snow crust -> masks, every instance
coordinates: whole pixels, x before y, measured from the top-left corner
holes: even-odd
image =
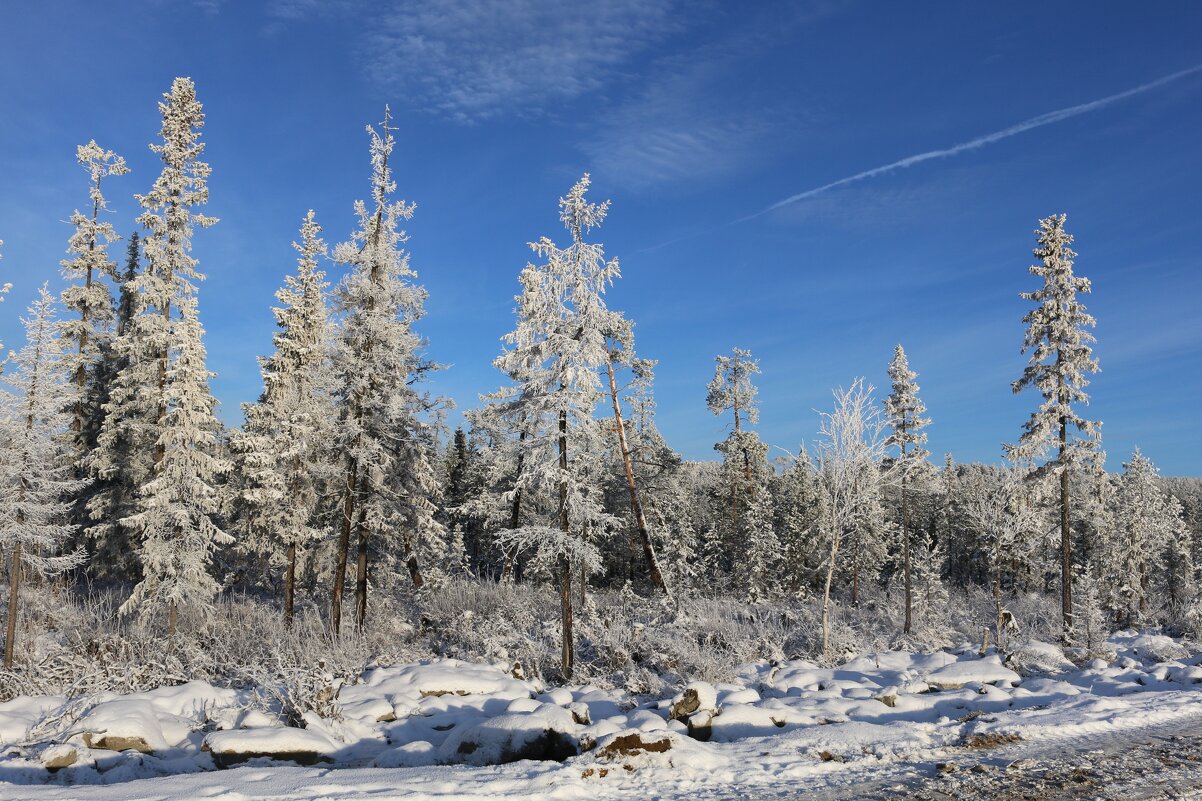
[[[813,781],[876,762],[929,758],[945,749],[1016,737],[1029,741],[1066,736],[1091,736],[1202,715],[1202,656],[1161,635],[1122,632],[1106,643],[1114,660],[1095,659],[1078,668],[1053,644],[1024,642],[1008,656],[991,653],[982,658],[971,647],[931,653],[869,653],[830,668],[800,660],[746,665],[732,683],[693,683],[672,695],[653,699],[592,686],[542,687],[538,682],[514,678],[503,664],[489,665],[442,659],[369,671],[341,691],[342,720],[306,716],[304,729],[286,725],[277,712],[250,707],[251,693],[196,682],[142,693],[81,699],[21,697],[0,706],[0,800],[55,797],[53,786],[110,784],[151,777],[174,777],[156,799],[195,797],[201,786],[178,774],[212,771],[228,755],[284,760],[314,755],[341,767],[350,798],[387,783],[394,798],[420,795],[437,785],[440,793],[470,797],[488,786],[499,796],[573,798],[607,797],[611,791],[657,793],[728,783],[748,787],[782,781]],[[269,774],[278,796],[238,790],[249,797],[300,799],[319,797],[312,769],[276,767]],[[117,792],[89,786],[88,799],[146,798],[140,783]],[[703,703],[683,721],[669,718],[688,688]],[[117,737],[125,752],[102,746],[102,737]],[[47,768],[67,757],[72,748],[76,759],[66,767]],[[249,767],[222,773],[235,783]]]

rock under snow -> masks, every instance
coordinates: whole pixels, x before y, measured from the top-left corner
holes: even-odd
[[[561,761],[579,753],[578,727],[570,711],[551,705],[544,705],[535,711],[527,713],[506,713],[486,720],[448,737],[440,750],[440,760],[447,763],[460,762],[476,765],[503,764],[525,759]]]
[[[211,753],[215,764],[222,768],[238,764],[254,758],[267,758],[277,761],[286,761],[309,765],[319,762],[331,761],[337,747],[327,736],[313,730],[288,727],[269,727],[241,729],[213,732],[206,736],[202,749]]]

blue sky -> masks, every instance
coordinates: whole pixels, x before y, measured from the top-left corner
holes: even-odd
[[[332,244],[353,230],[352,202],[368,191],[367,125],[390,103],[400,130],[395,160],[400,196],[417,203],[409,250],[431,298],[422,328],[434,359],[450,365],[434,385],[465,409],[501,380],[490,364],[511,324],[517,273],[529,257],[526,243],[544,234],[560,237],[555,202],[586,169],[593,174],[594,198],[614,200],[609,220],[596,236],[623,265],[609,302],[636,320],[639,351],[660,361],[657,385],[661,430],[687,458],[710,458],[727,425],[706,412],[704,397],[715,354],[745,346],[761,359],[762,437],[789,451],[812,438],[832,388],[862,375],[882,387],[894,343],[904,342],[931,414],[930,449],[968,460],[996,461],[1039,399],[1008,389],[1024,363],[1019,351],[1034,227],[1041,216],[1063,211],[1077,240],[1078,272],[1092,278],[1101,370],[1090,389],[1113,469],[1138,445],[1169,474],[1202,474],[1202,223],[1202,72],[1194,72],[975,147],[954,149],[1037,117],[1108,98],[1202,64],[1202,7],[1187,3],[928,3],[808,2],[736,4],[635,0],[585,5],[538,0],[183,2],[4,3],[0,11],[0,276],[15,286],[0,312],[0,339],[18,345],[16,316],[44,279],[56,284],[72,209],[86,202],[85,175],[73,161],[74,146],[91,138],[125,155],[134,172],[107,185],[119,230],[133,231],[133,193],[147,190],[158,170],[146,146],[159,130],[156,102],[176,74],[194,77],[206,112],[214,228],[197,234],[195,252],[209,277],[200,294],[216,394],[230,423],[259,391],[255,356],[270,348],[272,294],[294,262],[290,243],[307,208],[314,207]],[[950,148],[953,152],[841,185],[774,208],[782,200],[912,156]]]

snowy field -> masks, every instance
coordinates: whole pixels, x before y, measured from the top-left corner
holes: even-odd
[[[608,798],[860,797],[910,791],[916,778],[953,793],[912,797],[970,797],[965,789],[989,784],[980,766],[1022,765],[1076,751],[1142,739],[1147,731],[1202,733],[1202,653],[1161,635],[1126,632],[1110,639],[1116,658],[1075,667],[1056,646],[1031,642],[1003,658],[968,647],[925,654],[891,652],[863,655],[831,670],[803,661],[749,664],[734,683],[694,683],[672,697],[646,698],[590,686],[549,688],[511,675],[506,665],[481,665],[446,659],[370,670],[355,684],[341,687],[326,718],[310,713],[300,727],[287,726],[250,693],[197,682],[124,696],[18,698],[0,706],[0,799],[272,799],[510,798],[543,799]]]

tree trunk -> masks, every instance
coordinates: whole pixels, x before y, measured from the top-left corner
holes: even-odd
[[[515,488],[510,514],[510,530],[518,529],[520,523],[521,501],[521,488]],[[514,563],[513,554],[504,551],[502,555],[503,560],[501,582],[512,582],[514,578]],[[527,432],[524,428],[525,422],[523,417],[523,429],[519,435],[519,452],[516,467],[515,475],[520,476],[524,465],[524,453],[523,444],[527,438]]]
[[[19,588],[22,571],[21,559],[22,555],[22,544],[18,541],[13,547],[10,558],[8,611],[3,668],[7,670],[12,668],[14,659],[18,609],[19,605]]]
[[[169,606],[168,617],[168,637],[173,639],[176,634],[178,629],[178,607],[175,601],[172,601]]]
[[[829,643],[830,627],[831,592],[833,580],[840,543],[840,534],[832,531],[832,537],[828,560],[828,564],[824,584],[824,590],[822,610],[822,653],[824,657],[829,657],[830,653]]]
[[[561,585],[561,624],[562,634],[561,661],[562,665],[561,672],[565,680],[571,679],[573,670],[574,656],[573,616],[571,590],[571,561],[565,556],[560,559]],[[568,488],[566,478],[568,466],[567,435],[567,412],[562,410],[559,414],[559,434],[558,443],[560,468],[564,476],[559,485],[559,507],[561,529],[565,535],[569,532],[570,523],[567,505]]]
[[[904,621],[904,634],[910,634],[912,629],[912,613],[913,603],[911,543],[908,530],[906,484],[904,471],[900,483],[901,499],[901,534],[903,541],[905,612]],[[905,460],[905,453],[903,444],[903,464]]]
[[[368,583],[367,579],[368,557],[368,535],[366,529],[361,520],[359,526],[356,571],[356,583],[355,592],[356,614],[355,622],[357,631],[361,633],[364,629],[367,607],[367,595]]]
[[[339,534],[333,590],[331,602],[330,628],[332,634],[336,635],[340,632],[341,609],[345,585],[350,539],[356,507],[357,477],[357,462],[352,460],[348,469],[346,494],[343,503],[343,517]]]
[[[671,593],[661,572],[640,499],[635,479],[632,457],[627,442],[618,396],[612,357],[607,366],[611,399],[614,412],[615,425],[624,466],[625,476],[638,534],[647,563],[652,583],[662,591],[665,596],[671,597]]]
[[[424,584],[424,578],[421,572],[418,558],[416,554],[416,550],[412,545],[408,537],[405,540],[405,562],[415,589],[420,589]]]
[[[854,607],[858,606],[859,600],[860,561],[859,545],[853,551],[852,572],[851,605]]]
[[[295,543],[290,543],[288,550],[288,565],[285,580],[284,609],[284,622],[286,627],[292,627],[294,616],[294,600],[296,575],[297,547]]]
[[[1060,497],[1061,557],[1061,578],[1063,623],[1066,636],[1072,627],[1072,550],[1070,526],[1070,508],[1069,467],[1065,462],[1067,446],[1067,420],[1062,416],[1060,423]]]

